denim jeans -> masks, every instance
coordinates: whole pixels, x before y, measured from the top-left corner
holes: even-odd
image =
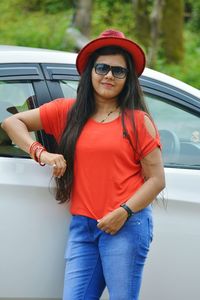
[[[64,285],[63,300],[98,300],[103,292],[105,286],[107,286],[110,300],[138,300],[141,283],[143,269],[152,239],[153,232],[152,216],[151,207],[149,206],[128,219],[124,225],[115,235],[111,235],[104,232],[97,228],[97,221],[87,217],[78,215],[74,215],[71,222],[69,238],[66,250],[66,265],[64,281]]]

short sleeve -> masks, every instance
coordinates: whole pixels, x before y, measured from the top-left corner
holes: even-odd
[[[66,124],[67,114],[70,108],[71,108],[75,101],[75,99],[69,99],[59,98],[43,105],[39,108],[40,112],[40,116],[43,128],[44,131],[48,134],[49,134],[53,135],[57,142],[59,142]]]
[[[142,159],[157,147],[161,149],[161,145],[159,133],[157,128],[151,117],[146,113],[142,111],[136,111],[135,116],[134,114],[136,127],[137,133],[138,143],[138,147],[139,159]],[[149,131],[145,123],[145,116],[147,116],[152,124],[154,128],[156,133],[155,137],[152,136]]]

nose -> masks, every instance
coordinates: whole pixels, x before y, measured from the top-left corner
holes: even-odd
[[[114,77],[112,73],[112,70],[110,68],[109,72],[104,76],[108,78],[113,78]]]

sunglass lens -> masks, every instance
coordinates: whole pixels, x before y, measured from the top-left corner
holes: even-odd
[[[97,74],[102,75],[106,75],[109,71],[110,68],[109,65],[103,64],[96,64],[95,66],[95,70]]]
[[[125,78],[125,77],[127,73],[127,69],[119,66],[112,66],[105,64],[101,63],[97,63],[95,66],[95,72],[99,75],[105,75],[111,70],[114,77],[121,79]]]
[[[117,67],[112,67],[112,71],[114,76],[118,78],[124,78],[126,76],[127,70],[126,69],[122,67],[119,67],[115,66]]]

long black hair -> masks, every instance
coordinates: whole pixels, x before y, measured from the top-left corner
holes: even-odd
[[[57,189],[56,192],[56,198],[60,203],[64,203],[65,201],[69,201],[71,193],[73,181],[74,158],[76,143],[81,132],[88,119],[95,113],[96,108],[91,77],[92,70],[97,59],[101,55],[112,55],[119,54],[123,56],[126,62],[128,71],[124,87],[120,94],[118,96],[117,103],[121,111],[122,129],[122,133],[124,137],[128,138],[131,144],[129,134],[126,128],[125,119],[126,112],[134,109],[138,109],[143,111],[148,112],[140,85],[135,70],[134,63],[129,53],[120,47],[114,46],[107,46],[99,49],[92,54],[82,75],[77,90],[77,98],[74,104],[69,111],[67,115],[67,123],[62,135],[61,140],[58,146],[58,152],[62,154],[65,158],[67,163],[67,168],[65,174],[60,178],[56,178]],[[131,121],[135,130],[133,114],[131,114]]]

